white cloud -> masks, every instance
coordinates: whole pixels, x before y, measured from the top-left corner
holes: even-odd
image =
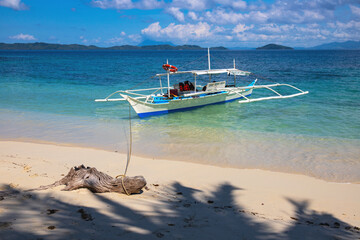
[[[334,37],[341,40],[350,38],[351,37],[348,33],[340,31],[336,31],[333,33],[333,37]]]
[[[228,7],[239,10],[240,9],[246,9],[247,5],[246,1],[238,0],[208,0],[207,3],[208,6],[209,4],[212,8],[215,5],[220,5],[224,7]]]
[[[83,36],[78,37],[80,38],[81,42],[86,44],[87,42],[88,44],[88,39],[87,39]]]
[[[334,23],[330,23],[327,25],[331,28],[327,30],[332,31],[331,37],[339,38],[341,40],[359,40],[360,38],[360,21],[350,20],[352,21],[347,22],[343,22],[337,21]]]
[[[29,8],[26,5],[19,0],[0,0],[0,6],[11,8],[15,10],[26,10]]]
[[[278,0],[273,4],[269,5],[267,9],[261,11],[268,16],[268,22],[275,23],[308,23],[319,22],[332,19],[334,18],[334,10],[338,7],[347,3],[354,0],[312,0],[294,1],[286,0],[284,1]]]
[[[252,41],[267,41],[275,39],[278,39],[271,35],[259,34],[248,32],[244,33],[240,33],[236,35],[236,39],[238,39],[240,41],[245,41],[243,42]]]
[[[134,0],[135,8],[142,9],[157,9],[161,8],[165,6],[165,3],[161,0],[160,1],[156,0],[143,0],[135,2]]]
[[[188,13],[188,17],[195,21],[198,20],[197,14],[195,12],[189,11]]]
[[[212,11],[207,11],[204,15],[204,19],[212,23],[221,24],[235,24],[241,22],[242,22],[245,20],[245,16],[244,15],[240,13],[236,13],[231,11],[227,11],[223,9],[219,8],[216,9]]]
[[[309,10],[304,10],[303,14],[304,20],[302,21],[307,22],[306,19],[311,19],[311,22],[315,21],[316,22],[324,20],[327,17],[323,14],[324,12],[313,11]]]
[[[236,24],[245,22],[252,23],[264,23],[268,21],[269,19],[269,15],[265,13],[258,11],[252,11],[248,13],[240,13],[232,11],[227,10],[222,8],[217,8],[217,9],[210,11],[206,11],[204,14],[204,20],[208,21],[212,23],[220,24],[224,25],[231,24]]]
[[[336,27],[343,29],[352,29],[360,31],[360,22],[359,22],[352,20],[351,21],[343,23],[344,22],[341,22],[337,21],[336,23]]]
[[[206,9],[208,4],[206,0],[173,0],[171,4],[171,6],[177,7],[177,8],[190,10],[199,11]]]
[[[11,39],[21,40],[28,41],[36,40],[36,38],[32,35],[20,33],[20,34],[8,37]]]
[[[263,24],[259,26],[258,30],[264,33],[264,32],[270,34],[287,33],[295,29],[295,25],[293,24],[288,24],[280,25],[272,23],[270,24]],[[311,27],[317,27],[319,26],[315,24]]]
[[[354,5],[350,5],[350,7],[352,14],[358,17],[360,17],[360,7],[358,7]]]
[[[159,22],[156,22],[151,24],[146,28],[141,30],[141,33],[145,35],[151,35],[158,34],[161,30],[162,29]]]
[[[129,35],[129,40],[130,38],[131,42],[140,43],[142,39],[142,38],[140,34],[131,34],[133,35]]]
[[[190,10],[195,11],[203,11],[203,10],[216,8],[217,6],[221,6],[225,8],[229,8],[237,10],[241,9],[242,10],[247,8],[247,4],[246,1],[240,0],[174,0],[168,4],[172,6],[182,9]]]
[[[143,0],[139,1],[125,0],[93,0],[92,3],[93,6],[98,7],[104,9],[135,9],[133,8],[140,9],[155,9],[160,8],[164,6],[164,2],[163,1],[153,0]]]
[[[230,1],[232,2],[232,6],[236,9],[245,9],[247,7],[247,3],[245,1],[241,1],[242,0],[238,1]]]
[[[128,35],[124,32],[122,31],[120,34],[120,36],[116,36],[112,38],[108,39],[110,40],[105,41],[106,43],[114,45],[115,44],[119,45],[132,44],[136,44],[140,42],[141,40],[141,36],[138,34]]]
[[[164,0],[142,0],[138,1],[134,0],[92,0],[93,6],[105,9],[111,8],[116,9],[131,9],[135,8],[140,9],[155,9],[164,7],[169,8],[173,7],[175,8],[187,10],[197,11],[201,11],[214,8],[220,6],[237,10],[241,9],[242,10],[246,9],[247,5],[246,1],[240,0],[173,0],[169,2],[165,2]]]
[[[93,0],[92,3],[95,7],[98,7],[104,9],[112,8],[117,9],[130,9],[134,7],[132,0]]]
[[[168,12],[170,14],[176,19],[181,22],[184,22],[185,20],[184,14],[180,11],[180,9],[175,7],[171,7],[167,9],[166,8],[166,12]]]
[[[213,31],[213,33],[219,33],[224,32],[227,30],[225,28],[218,26],[216,26]]]
[[[177,24],[173,23],[163,28],[158,21],[152,24],[142,30],[142,35],[148,38],[152,39],[172,41],[177,44],[192,43],[198,43],[203,45],[219,43],[219,45],[232,46],[239,46],[239,42],[249,44],[250,47],[272,42],[292,46],[309,46],[332,41],[344,41],[348,39],[353,39],[355,40],[360,38],[360,32],[355,30],[360,28],[360,22],[352,21],[347,23],[339,22],[333,23],[334,28],[328,27],[324,24],[254,24],[248,25],[244,23],[238,24],[232,28],[218,26],[214,24],[212,25],[202,22],[195,24]]]
[[[260,23],[264,23],[268,21],[269,17],[269,15],[263,12],[257,11],[254,11],[250,12],[250,13],[246,15],[247,20],[255,21],[256,22]]]
[[[121,9],[160,9],[175,18],[177,23],[173,23],[167,26],[161,26],[161,22],[155,22],[141,30],[141,35],[134,35],[132,39],[139,41],[142,37],[146,37],[163,41],[171,41],[175,43],[184,43],[199,42],[206,44],[217,42],[225,45],[231,41],[235,44],[237,40],[251,42],[262,42],[271,41],[275,42],[284,41],[284,43],[302,45],[310,44],[310,39],[314,42],[335,41],[347,38],[356,40],[360,39],[360,24],[359,20],[360,14],[359,0],[280,0],[266,1],[258,0],[254,1],[234,0],[92,0],[93,5],[104,9],[108,8]],[[130,36],[120,34],[116,40],[131,41]]]
[[[254,28],[254,25],[248,26],[247,26],[244,24],[240,24],[236,25],[232,32],[237,34],[238,33],[244,32],[253,28]]]
[[[260,2],[252,3],[252,4],[248,6],[248,9],[251,11],[263,11],[267,9],[267,5],[263,2],[262,1]]]
[[[141,31],[142,34],[150,38],[154,38],[162,40],[169,40],[176,42],[185,43],[190,40],[196,41],[203,40],[207,40],[207,38],[212,36],[214,32],[211,31],[211,27],[208,23],[200,22],[196,24],[179,24],[177,25],[174,23],[169,24],[167,27],[163,28],[160,26],[159,21],[151,24],[146,28]]]
[[[110,39],[106,42],[113,44],[124,44],[125,42],[124,38],[120,37],[114,37]]]
[[[265,4],[259,1],[256,6],[253,4],[248,6],[245,2],[241,1],[221,0],[206,0],[192,2],[193,5],[196,2],[199,8],[189,5],[188,0],[182,5],[178,4],[177,7],[181,9],[189,9],[196,14],[197,17],[203,17],[203,20],[208,22],[227,25],[225,24],[252,23],[268,23],[287,24],[294,23],[301,24],[325,22],[335,18],[335,9],[350,2],[354,2],[357,0],[306,0],[302,1],[282,0],[278,0],[273,3]],[[196,19],[194,14],[192,13],[188,16],[194,20]],[[358,12],[356,6],[352,8],[353,12]],[[202,12],[201,10],[207,10]]]
[[[259,32],[260,31],[268,33],[281,33],[282,31],[280,27],[278,25],[274,24],[267,24],[263,25],[263,26],[259,28]]]

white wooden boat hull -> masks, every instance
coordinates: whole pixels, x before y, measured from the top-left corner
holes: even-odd
[[[202,107],[208,105],[217,104],[236,100],[241,99],[245,96],[247,97],[251,95],[253,89],[243,91],[237,91],[238,93],[234,92],[236,91],[228,92],[224,91],[224,92],[203,96],[198,97],[177,99],[164,103],[148,103],[134,98],[124,94],[120,95],[127,100],[131,105],[140,118],[156,115],[165,114],[172,112],[190,110],[195,108]]]
[[[159,88],[120,90],[114,92],[104,99],[96,99],[95,102],[120,101],[128,101],[133,108],[140,117],[145,117],[154,115],[165,114],[172,112],[188,110],[208,105],[217,104],[236,100],[240,100],[239,103],[245,103],[275,99],[280,99],[291,98],[309,93],[291,85],[278,83],[265,85],[255,86],[256,78],[249,86],[236,87],[236,76],[249,76],[251,72],[236,69],[235,60],[233,68],[219,69],[211,69],[210,64],[210,53],[208,48],[208,61],[209,69],[202,70],[177,71],[177,68],[166,63],[163,67],[166,73],[155,74],[155,77],[159,77],[160,84]],[[210,82],[204,87],[196,84],[197,76],[208,75],[210,80],[212,75],[217,75],[220,74],[226,74],[234,77],[233,85],[228,85],[228,81],[216,81]],[[192,74],[194,77],[194,83],[188,81],[180,82],[171,87],[170,82],[170,75],[175,75],[177,74]],[[262,97],[251,99],[247,98],[252,94],[253,89],[259,88],[266,89],[272,92],[275,96]],[[293,94],[283,95],[272,88],[282,86],[291,88],[299,92]],[[167,76],[167,87],[163,87],[161,77]],[[164,91],[174,98],[170,99],[164,96]],[[120,94],[122,98],[112,98],[115,94]],[[198,86],[206,91],[197,91]],[[181,96],[177,95],[179,91]]]

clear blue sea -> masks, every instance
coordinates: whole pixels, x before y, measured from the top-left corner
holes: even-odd
[[[236,102],[209,106],[190,111],[141,119],[132,110],[133,142],[133,155],[195,162],[226,167],[251,168],[302,174],[337,182],[360,182],[360,51],[252,51],[212,51],[212,68],[232,67],[234,57],[238,69],[250,71],[267,79],[259,79],[258,84],[269,84],[275,82],[292,84],[311,93],[296,98],[240,104]],[[127,103],[115,102],[93,102],[98,98],[104,98],[113,91],[138,87],[145,88],[159,86],[158,80],[149,78],[155,74],[163,72],[162,66],[167,60],[181,70],[207,69],[207,51],[0,51],[0,139],[47,141],[93,147],[114,151],[126,152],[129,108]],[[248,85],[254,77],[237,78],[237,83]],[[254,90],[253,98],[267,93],[262,90]],[[215,80],[225,79],[218,76]]]

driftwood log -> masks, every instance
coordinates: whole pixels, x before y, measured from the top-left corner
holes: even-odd
[[[52,184],[45,186],[41,186],[38,188],[29,190],[29,191],[36,190],[43,190],[61,185],[65,185],[64,191],[68,191],[75,190],[81,188],[87,188],[93,192],[98,193],[111,192],[115,192],[122,193],[126,194],[126,192],[130,194],[135,193],[140,193],[142,188],[146,186],[146,181],[143,176],[127,177],[129,176],[114,178],[104,173],[100,172],[95,168],[86,167],[83,165],[79,165],[81,166],[71,168],[69,172],[65,177],[58,181]]]

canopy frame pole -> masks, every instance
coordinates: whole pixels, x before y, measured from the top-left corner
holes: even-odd
[[[163,94],[163,90],[162,85],[161,76],[159,76],[160,86],[162,96]]]
[[[195,73],[194,78],[195,78],[194,82],[195,88],[194,87],[195,92],[194,90],[195,94],[197,91],[196,85],[197,87],[196,77],[197,75]]]

